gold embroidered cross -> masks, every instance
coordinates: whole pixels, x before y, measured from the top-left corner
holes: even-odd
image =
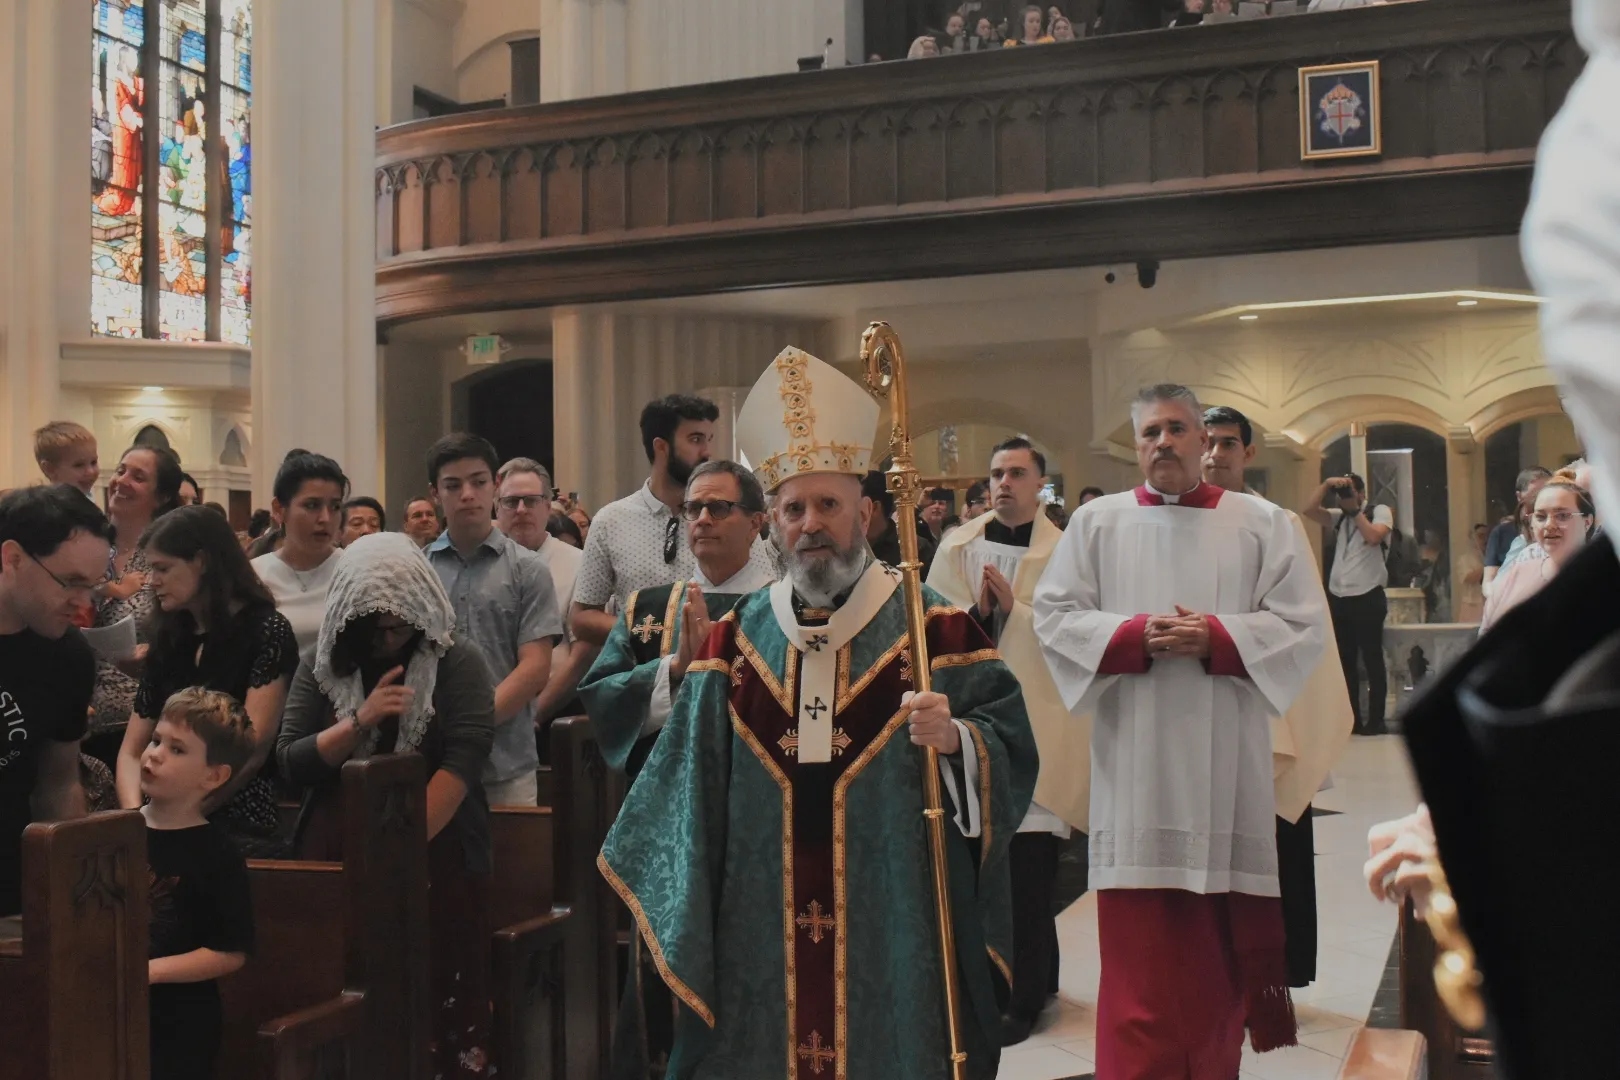
[[[851,745],[852,741],[842,728],[835,728],[831,741],[833,757],[840,756]]]
[[[778,740],[778,744],[786,756],[796,756],[799,743],[798,728],[792,728]]]
[[[647,643],[656,634],[661,634],[664,629],[663,625],[655,620],[649,613],[632,631],[633,635],[638,637],[643,644]]]
[[[836,1060],[837,1056],[836,1052],[829,1047],[823,1047],[819,1032],[812,1031],[809,1042],[798,1047],[797,1052],[798,1057],[809,1062],[812,1072],[817,1075],[821,1074],[825,1066]]]
[[[812,943],[819,944],[836,925],[833,918],[823,914],[819,901],[812,901],[809,905],[806,914],[799,915],[795,921],[798,928],[809,930]]]
[[[734,660],[730,667],[730,678],[732,685],[740,687],[742,683],[743,668],[746,661],[746,657],[740,654]]]
[[[909,648],[901,652],[900,663],[900,680],[914,685],[913,666],[912,658]]]

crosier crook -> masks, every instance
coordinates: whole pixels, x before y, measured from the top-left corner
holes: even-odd
[[[887,473],[887,489],[895,496],[903,594],[906,608],[913,687],[917,695],[930,691],[930,678],[916,521],[921,481],[912,456],[904,359],[898,336],[887,322],[872,322],[862,335],[861,348],[865,384],[874,397],[890,403],[891,421],[889,447],[893,462]],[[949,899],[947,855],[937,749],[924,745],[922,763],[926,821],[949,1034],[952,1080],[966,1080],[967,1056],[963,1048],[953,926]]]

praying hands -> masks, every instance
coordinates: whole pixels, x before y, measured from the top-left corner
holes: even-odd
[[[670,673],[672,686],[678,685],[689,666],[705,643],[713,624],[701,588],[695,583],[689,583],[681,613],[681,635],[676,655],[671,665]]]
[[[976,606],[981,618],[986,618],[995,610],[1010,612],[1014,603],[1011,584],[998,568],[988,563],[982,569],[979,595]]]
[[[1149,658],[1182,657],[1205,659],[1210,656],[1210,635],[1208,617],[1177,605],[1175,615],[1159,615],[1148,617],[1144,635],[1144,650]]]

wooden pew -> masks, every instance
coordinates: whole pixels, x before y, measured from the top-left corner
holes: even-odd
[[[559,827],[568,820],[567,807],[493,807],[490,814],[494,857],[490,920],[492,939],[491,987],[494,1027],[492,1055],[499,1076],[516,1080],[563,1080],[567,1078],[564,949],[572,912],[556,898],[555,836]]]
[[[1439,998],[1434,984],[1433,973],[1437,952],[1433,937],[1426,924],[1415,916],[1413,905],[1408,901],[1403,907],[1400,928],[1400,1002],[1401,1028],[1419,1033],[1427,1043],[1429,1080],[1491,1080],[1494,1076],[1494,1052],[1490,1042],[1482,1033],[1466,1031],[1455,1023]]]
[[[551,724],[551,760],[555,807],[566,807],[567,821],[559,815],[555,840],[555,898],[570,909],[569,927],[565,935],[564,963],[569,977],[566,992],[567,1080],[603,1080],[607,1077],[613,1025],[618,1009],[621,954],[627,941],[620,920],[625,908],[596,869],[596,858],[624,796],[624,778],[608,767],[585,716],[562,718]]]
[[[30,824],[22,836],[23,908],[22,937],[0,941],[0,1074],[30,1080],[149,1080],[147,969],[148,957],[148,882],[144,820],[138,812],[115,812],[69,822]]]
[[[219,1076],[279,1080],[421,1080],[431,1076],[427,869],[424,765],[414,753],[344,764],[341,775],[345,863],[249,860],[257,940],[255,955],[243,969],[221,981],[226,1023]]]

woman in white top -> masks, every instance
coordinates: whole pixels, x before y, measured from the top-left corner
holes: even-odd
[[[252,559],[252,565],[276,601],[278,609],[291,625],[301,654],[316,643],[326,604],[327,593],[339,558],[338,540],[342,518],[342,507],[350,484],[338,463],[329,457],[298,449],[290,451],[279,468],[273,485],[272,516],[285,538],[277,550]]]

